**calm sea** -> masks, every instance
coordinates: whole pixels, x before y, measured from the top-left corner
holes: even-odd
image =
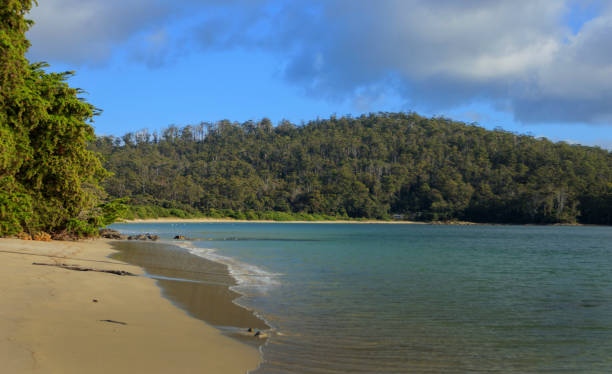
[[[264,362],[257,373],[612,373],[612,227],[461,226],[382,224],[190,223],[186,224],[120,224],[112,226],[126,233],[151,232],[166,238],[179,234],[195,239],[184,246],[193,254],[227,264],[239,284],[234,289],[243,295],[237,302],[253,309],[273,327],[274,333],[263,348]]]

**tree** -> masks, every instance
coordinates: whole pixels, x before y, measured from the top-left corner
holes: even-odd
[[[10,235],[25,231],[31,234],[42,231],[57,235],[61,233],[94,234],[98,225],[104,224],[108,217],[102,219],[104,206],[99,203],[104,193],[98,185],[107,174],[96,154],[86,148],[95,138],[91,121],[97,110],[78,96],[83,91],[69,87],[66,81],[73,73],[48,73],[43,69],[48,66],[44,63],[30,64],[24,56],[29,44],[24,34],[33,23],[24,17],[32,5],[32,0],[3,0],[0,15],[0,206],[0,236]]]

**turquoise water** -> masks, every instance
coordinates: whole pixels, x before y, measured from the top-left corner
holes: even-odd
[[[612,373],[612,227],[471,226],[331,224],[205,223],[184,224],[127,224],[113,226],[124,232],[156,232],[167,238],[178,233],[194,239],[188,246],[192,253],[226,263],[240,284],[235,289],[244,295],[238,302],[253,309],[273,326],[275,333],[263,349],[265,362],[255,373],[584,373]]]

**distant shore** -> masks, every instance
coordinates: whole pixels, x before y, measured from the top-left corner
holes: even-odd
[[[498,226],[606,226],[604,225],[599,225],[575,223],[550,223],[546,224],[530,223],[490,223],[463,221],[418,221],[396,220],[311,220],[289,220],[285,221],[267,220],[245,220],[229,218],[206,218],[208,217],[194,218],[161,217],[159,218],[135,219],[131,220],[121,220],[114,223],[124,223],[128,224],[137,223],[305,223],[328,224],[403,224],[426,225],[438,225],[461,226],[475,225]]]
[[[109,241],[102,240],[69,242],[37,242],[12,239],[0,239],[0,256],[3,267],[0,273],[0,360],[6,373],[141,373],[188,373],[199,372],[222,373],[244,373],[257,367],[261,359],[257,349],[225,336],[215,328],[189,316],[162,296],[153,279],[139,276],[124,276],[94,271],[76,271],[56,266],[35,266],[34,262],[49,265],[65,264],[99,270],[125,271],[139,275],[143,273],[142,269],[107,257],[113,252]]]
[[[140,219],[128,220],[121,220],[116,223],[197,223],[221,223],[226,222],[249,223],[318,223],[325,224],[344,223],[367,224],[427,224],[427,222],[407,221],[361,220],[316,220],[312,221],[300,220],[280,221],[270,220],[243,220],[228,218],[184,218],[165,217],[161,218]]]

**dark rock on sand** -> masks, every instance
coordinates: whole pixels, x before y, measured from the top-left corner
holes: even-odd
[[[185,240],[185,236],[181,235],[177,235],[173,238],[176,240]]]

